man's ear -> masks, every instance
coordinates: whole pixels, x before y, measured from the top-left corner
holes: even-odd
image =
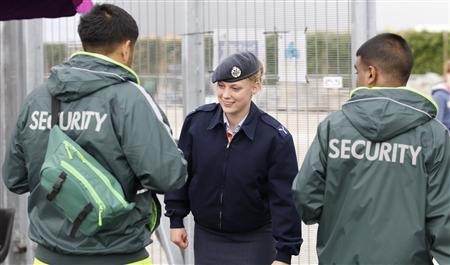
[[[131,60],[133,55],[131,51],[131,41],[129,40],[125,40],[120,46],[120,55],[125,63],[126,64],[129,66],[131,66],[127,64],[133,60]]]
[[[366,76],[367,83],[368,87],[371,87],[376,86],[378,77],[378,72],[376,68],[374,66],[370,65],[369,64],[368,69]]]

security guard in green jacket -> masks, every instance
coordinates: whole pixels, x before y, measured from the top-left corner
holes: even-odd
[[[394,34],[381,34],[365,42],[357,52],[356,67],[358,88],[352,92],[350,100],[343,105],[342,110],[331,114],[319,125],[317,133],[293,185],[295,204],[303,221],[307,224],[318,223],[317,253],[321,264],[432,264],[433,257],[441,264],[450,264],[450,139],[447,130],[435,117],[438,110],[434,101],[429,97],[413,89],[405,87],[413,65],[413,56],[410,48],[404,39]]]
[[[139,85],[139,78],[130,67],[133,56],[133,48],[138,36],[138,29],[135,21],[128,13],[116,6],[105,4],[94,6],[90,13],[82,17],[78,29],[85,52],[76,53],[66,62],[53,68],[47,82],[41,87],[34,90],[24,102],[3,167],[4,182],[11,191],[20,194],[30,192],[29,202],[30,238],[38,244],[35,264],[126,264],[130,263],[151,264],[145,247],[152,242],[147,225],[152,215],[158,214],[152,211],[152,197],[148,191],[165,192],[177,189],[185,184],[187,172],[186,163],[171,136],[163,114],[153,100]],[[38,184],[51,124],[51,95],[61,101],[59,125],[62,130],[88,152],[119,181],[127,200],[136,204],[135,208],[92,236],[85,236],[80,232],[71,237],[72,223],[64,217],[60,211],[46,200],[47,193]]]

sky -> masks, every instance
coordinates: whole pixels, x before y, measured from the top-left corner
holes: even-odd
[[[402,30],[419,28],[421,27],[443,29],[450,31],[450,0],[411,0],[407,1],[399,0],[376,0],[376,7],[377,31],[380,32],[386,30]]]

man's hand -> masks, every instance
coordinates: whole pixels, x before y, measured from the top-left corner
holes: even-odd
[[[289,264],[284,262],[278,261],[273,261],[272,265],[289,265]]]
[[[186,228],[173,228],[175,229],[170,229],[170,237],[171,241],[177,245],[179,247],[183,249],[187,248],[189,244],[187,237],[187,233],[185,229]]]

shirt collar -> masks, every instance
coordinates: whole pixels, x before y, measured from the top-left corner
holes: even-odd
[[[263,113],[252,101],[251,103],[250,110],[246,117],[246,118],[243,119],[242,124],[240,127],[250,140],[254,141],[254,137],[256,129],[257,121],[259,120],[258,117]],[[219,104],[218,103],[218,107],[211,120],[207,129],[210,130],[214,128],[219,124],[226,125],[224,121],[223,115],[223,111]]]
[[[243,119],[239,122],[234,131],[232,129],[230,125],[227,117],[225,113],[223,112],[222,111],[223,115],[223,121],[226,127],[226,131],[229,132],[233,135],[235,135],[241,129],[242,125],[247,117],[248,115],[248,113],[245,115]]]

